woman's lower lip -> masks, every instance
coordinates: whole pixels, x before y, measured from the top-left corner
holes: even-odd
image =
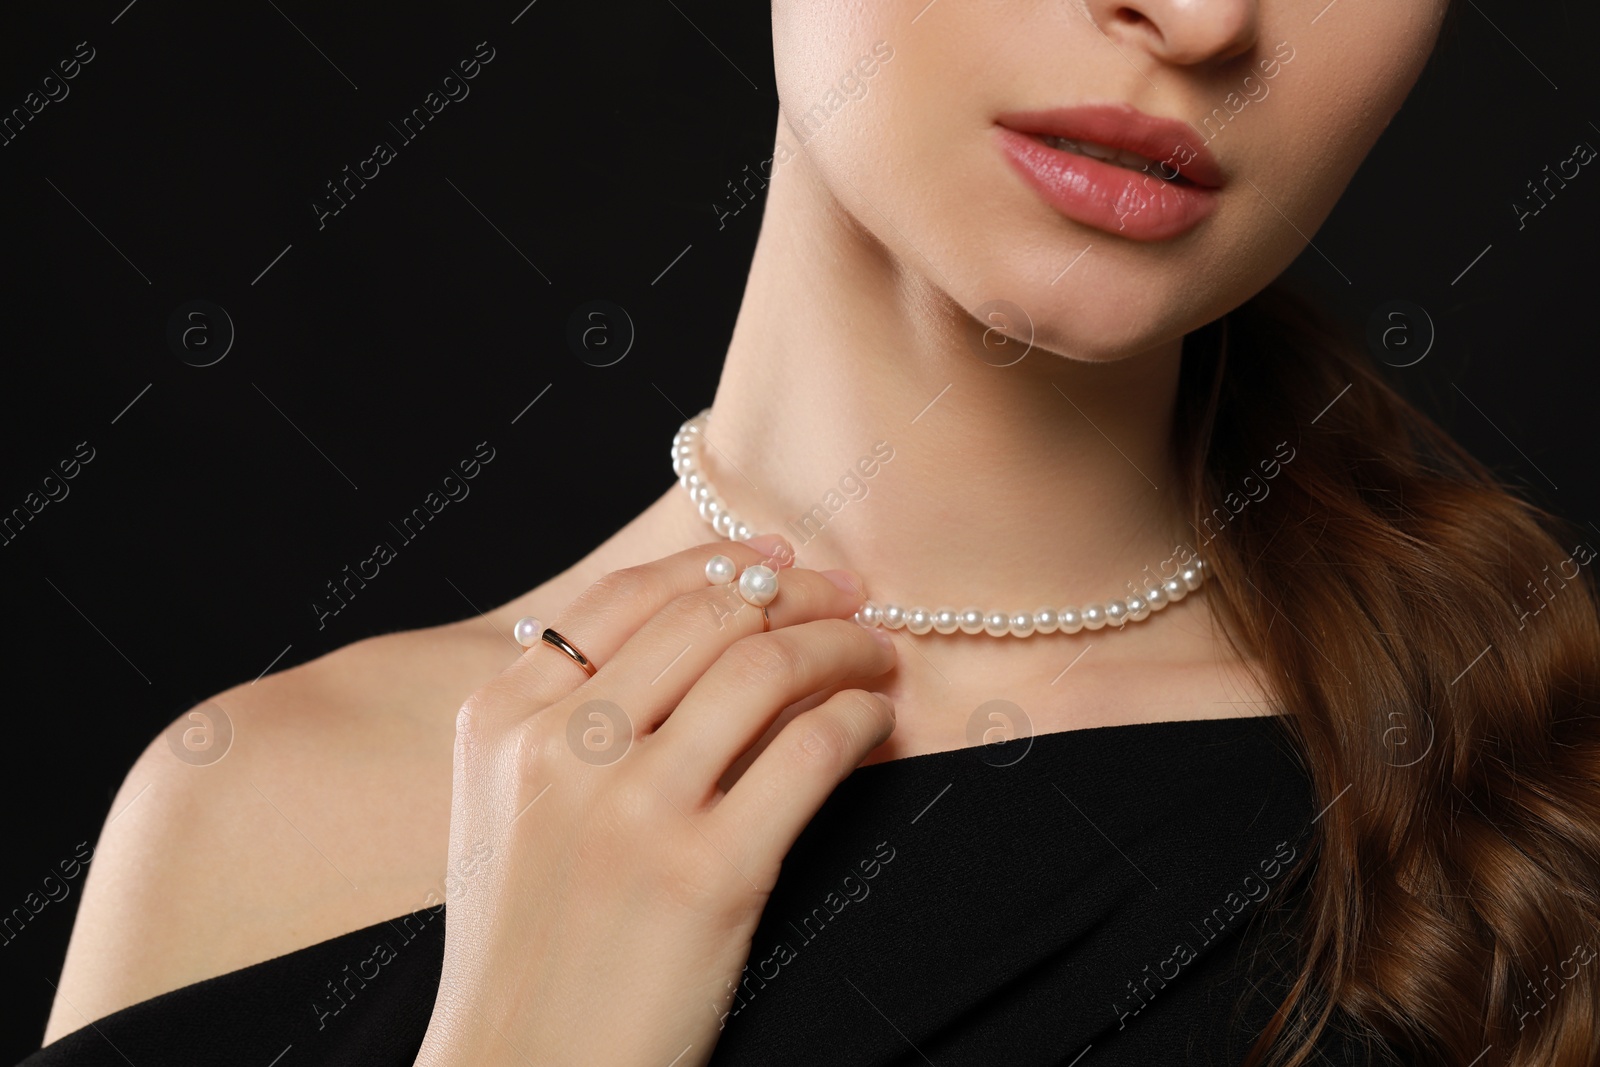
[[[1189,184],[1168,183],[1155,176],[1048,146],[1031,136],[1003,127],[996,127],[1001,149],[1018,172],[1049,205],[1071,220],[1137,241],[1167,240],[1191,230],[1216,207],[1216,191]]]

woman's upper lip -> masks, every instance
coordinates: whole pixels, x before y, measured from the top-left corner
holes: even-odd
[[[1006,113],[995,119],[999,125],[1022,134],[1088,141],[1131,152],[1176,169],[1185,179],[1205,188],[1219,188],[1224,181],[1220,166],[1189,124],[1147,114],[1127,105],[1093,105],[1077,107]]]

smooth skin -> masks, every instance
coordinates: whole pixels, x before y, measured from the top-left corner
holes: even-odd
[[[788,841],[852,759],[866,764],[968,746],[972,710],[998,697],[1026,710],[1020,733],[1273,712],[1271,689],[1215,628],[1203,593],[1121,632],[1002,640],[895,635],[898,659],[863,678],[877,643],[835,625],[854,605],[823,606],[827,569],[850,568],[875,599],[1017,608],[1101,601],[1193,539],[1174,490],[1170,429],[1183,336],[1259,291],[1304,247],[1421,72],[1446,5],[1435,0],[1136,0],[834,3],[776,0],[772,20],[781,111],[775,140],[795,154],[773,172],[749,280],[712,407],[707,468],[731,507],[759,530],[791,530],[881,439],[894,455],[783,571],[784,644],[756,643],[750,621],[675,646],[649,623],[688,589],[680,576],[617,590],[612,573],[639,573],[704,547],[709,533],[677,486],[560,575],[480,618],[365,640],[213,698],[234,720],[234,747],[213,766],[185,765],[157,738],[128,773],[97,844],[45,1040],[149,997],[450,898],[446,969],[423,1062],[525,1063],[509,1043],[464,1008],[478,1002],[525,1053],[588,1062],[695,1061],[707,1054],[705,1001],[744,959],[750,927]],[[1229,179],[1216,212],[1174,242],[1137,243],[1060,218],[1017,179],[992,145],[993,118],[1005,111],[1114,101],[1197,125],[1284,40],[1296,56],[1210,145]],[[661,727],[613,767],[567,760],[559,723],[586,684]],[[603,670],[589,681],[548,648],[525,658],[507,635],[523,614],[554,620],[605,667],[649,628],[632,673]],[[1001,369],[975,356],[973,311],[997,296],[1025,307],[1037,328],[1034,350]],[[880,39],[896,49],[859,97],[802,138],[794,125]],[[607,1013],[606,1048],[574,1048],[563,1026],[621,988],[648,1008],[639,1027]],[[795,775],[796,790],[758,833],[738,820],[740,788]],[[748,689],[702,703],[694,679],[742,679]],[[898,713],[892,734],[882,728],[864,688],[885,692]],[[686,644],[697,644],[656,685],[683,688],[677,703],[649,685]],[[630,928],[637,902],[660,893],[648,927]],[[545,784],[551,788],[506,831],[495,828]],[[771,739],[826,706],[818,729]],[[651,948],[624,954],[622,929]]]

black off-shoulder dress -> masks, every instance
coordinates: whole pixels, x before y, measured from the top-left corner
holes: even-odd
[[[716,1067],[968,1065],[1094,1067],[1238,1064],[1280,999],[1296,961],[1296,899],[1285,879],[1308,848],[1315,812],[1307,779],[1272,717],[1253,717],[1090,728],[859,767],[840,785],[794,845],[760,923],[743,980],[725,1004],[705,1006],[723,1025],[712,1062]],[[219,1064],[276,1067],[333,1064],[409,1065],[420,1046],[438,986],[446,918],[444,905],[357,931],[133,1005],[69,1034],[25,1060],[26,1066]],[[1400,1059],[1331,1034],[1319,1046],[1327,1064],[1401,1063]],[[619,1000],[606,1018],[574,1019],[573,1026],[604,1027],[626,1021],[631,1006]]]

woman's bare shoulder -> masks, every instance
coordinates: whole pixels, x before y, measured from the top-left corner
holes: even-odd
[[[45,1040],[49,1041],[137,1001],[434,904],[444,897],[455,713],[469,695],[512,663],[522,651],[509,637],[514,620],[526,613],[549,619],[601,575],[701,541],[698,516],[681,509],[675,482],[652,505],[591,552],[518,599],[460,622],[361,640],[305,664],[226,691],[179,717],[138,757],[109,810],[93,855]]]
[[[292,669],[225,691],[178,717],[137,759],[112,804],[95,850],[46,1036],[47,1042],[134,1002],[432,904],[445,868],[455,711],[470,693],[511,663],[521,650],[485,618],[365,639]]]

